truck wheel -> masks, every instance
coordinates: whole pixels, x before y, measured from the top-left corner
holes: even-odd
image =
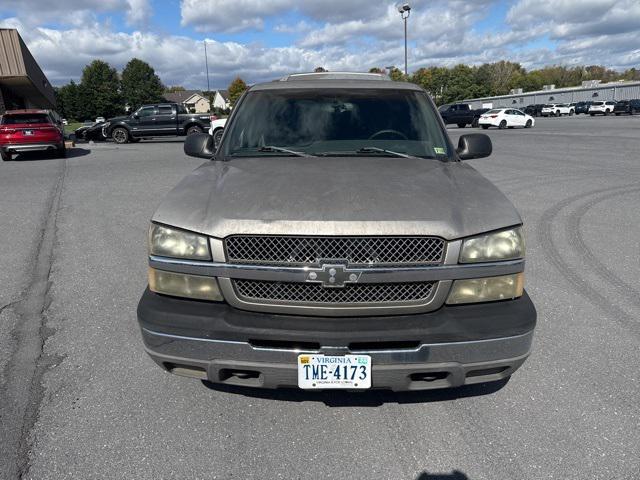
[[[187,136],[195,134],[201,133],[204,131],[203,130],[200,126],[196,125],[192,125],[187,129],[186,134]]]
[[[466,127],[466,123],[459,123],[456,125],[460,128],[464,128]]]
[[[120,127],[116,127],[112,132],[112,137],[115,143],[122,144],[126,144],[129,140],[129,133],[126,128]]]
[[[507,127],[507,122],[506,120],[502,120],[499,124],[498,128],[501,129],[503,129]]]
[[[220,143],[223,133],[223,129],[221,128],[219,128],[215,130],[213,134],[214,145],[217,147]]]

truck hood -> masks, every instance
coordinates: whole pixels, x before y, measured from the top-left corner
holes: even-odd
[[[436,160],[378,157],[263,157],[259,158],[240,158],[227,162],[214,161],[204,164],[181,181],[165,198],[153,217],[153,221],[220,238],[235,234],[300,235],[434,235],[450,240],[520,224],[521,219],[509,200],[488,180],[467,164],[455,162],[445,163]]]

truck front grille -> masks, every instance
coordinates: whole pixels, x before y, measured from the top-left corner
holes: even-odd
[[[443,263],[445,241],[436,237],[298,237],[276,236],[250,236],[245,235],[228,237],[225,241],[227,260],[233,263],[291,266],[319,266],[322,260],[346,260],[350,266],[367,265],[396,266],[419,265],[437,265]]]
[[[238,298],[245,301],[253,301],[283,304],[305,304],[310,305],[317,304],[328,305],[393,303],[398,304],[413,302],[422,302],[429,300],[435,290],[436,282],[393,283],[373,284],[348,284],[341,288],[325,288],[321,284],[248,280],[233,280],[233,285]]]

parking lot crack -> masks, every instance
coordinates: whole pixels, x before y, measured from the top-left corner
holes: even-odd
[[[19,300],[5,305],[2,309],[11,308],[18,318],[16,325],[12,333],[16,341],[16,346],[5,368],[0,405],[0,440],[0,457],[5,460],[0,466],[0,478],[27,478],[29,469],[29,457],[31,446],[31,431],[37,420],[40,408],[45,392],[42,383],[42,377],[52,364],[59,363],[61,359],[44,354],[43,349],[47,340],[54,332],[46,323],[46,312],[50,304],[51,270],[54,260],[54,248],[56,241],[56,225],[67,168],[66,160],[60,159],[57,174],[48,198],[41,221],[41,233],[34,251],[30,280]]]

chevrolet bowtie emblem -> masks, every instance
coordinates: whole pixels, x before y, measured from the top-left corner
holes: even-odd
[[[326,288],[343,288],[348,283],[357,283],[363,271],[350,269],[343,264],[322,264],[322,268],[311,270],[307,275],[306,282],[319,283]]]

